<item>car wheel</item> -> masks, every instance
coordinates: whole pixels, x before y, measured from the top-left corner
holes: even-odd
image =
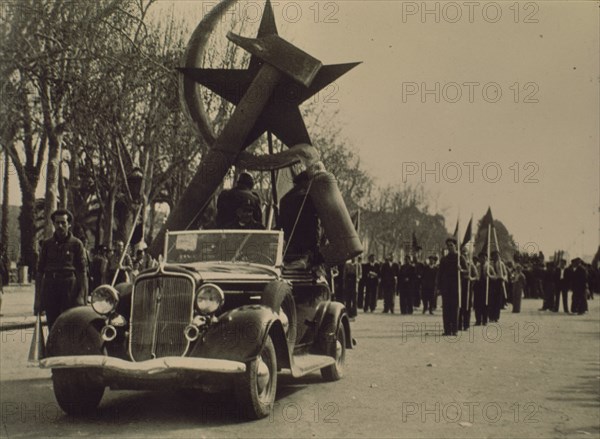
[[[89,414],[95,411],[102,398],[105,388],[103,383],[98,375],[82,369],[52,369],[52,378],[55,397],[61,409],[69,415],[78,416]]]
[[[331,324],[325,328],[325,334],[330,334],[335,333],[335,337],[331,337],[326,343],[326,354],[335,358],[335,363],[332,365],[321,369],[322,378],[328,381],[336,381],[341,379],[344,374],[346,354],[346,332],[343,324],[340,320],[336,330],[335,324]]]
[[[277,383],[277,363],[274,345],[269,335],[257,358],[247,363],[246,367],[246,372],[239,377],[236,387],[236,397],[241,409],[249,419],[257,419],[266,417],[270,413],[275,399]]]

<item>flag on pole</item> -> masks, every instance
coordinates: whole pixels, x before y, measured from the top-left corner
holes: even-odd
[[[454,232],[452,236],[458,241],[458,236],[459,224],[459,220],[457,219],[456,227],[455,228]]]
[[[472,237],[472,221],[473,219],[472,216],[466,228],[464,237],[462,241],[462,246],[466,246],[471,241]]]
[[[491,207],[488,207],[488,209],[482,220],[480,227],[481,228],[486,228],[487,230],[487,226],[490,225],[493,227],[494,223],[493,216],[492,217]]]

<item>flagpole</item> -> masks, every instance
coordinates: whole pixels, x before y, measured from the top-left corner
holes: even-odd
[[[490,262],[491,255],[490,257],[491,235],[491,224],[488,224],[487,241],[487,264],[485,268],[486,270],[486,302],[485,304],[487,308],[489,301],[489,278],[490,274],[489,270]]]
[[[471,288],[471,266],[473,259],[473,245],[468,250],[468,255],[469,259],[467,262],[467,271],[468,269],[467,278],[468,282],[467,283],[468,290],[467,291],[467,309],[469,309],[473,300],[473,288]],[[470,224],[472,228],[473,215],[472,213],[470,221]]]
[[[458,296],[457,323],[458,323],[461,310],[461,283],[460,260],[461,255],[460,244],[459,221],[457,218],[457,224],[456,228],[457,232],[456,234],[457,244],[457,267],[458,289]]]
[[[503,279],[503,275],[501,265],[502,267],[502,262],[501,258],[499,245],[496,230],[494,226],[492,229],[494,233],[494,237],[497,248],[498,254],[498,260],[500,263],[499,267],[500,269],[500,277],[502,284],[503,289],[504,299],[507,300],[507,296],[506,287],[505,283]],[[498,273],[495,274],[498,275]]]

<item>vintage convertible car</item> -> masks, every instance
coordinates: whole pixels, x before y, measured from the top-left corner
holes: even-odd
[[[167,232],[164,251],[158,267],[141,272],[133,284],[103,285],[91,293],[91,305],[71,309],[61,315],[50,332],[47,344],[47,357],[40,363],[42,367],[51,369],[55,396],[61,408],[72,415],[95,411],[107,386],[113,389],[159,389],[168,388],[197,389],[210,392],[233,389],[241,409],[250,419],[267,416],[275,399],[278,372],[287,368],[295,378],[320,369],[324,380],[339,380],[343,375],[347,349],[352,347],[349,320],[343,305],[331,300],[332,293],[327,280],[306,269],[288,270],[283,263],[283,234],[279,231],[245,230],[210,230],[200,231]]]

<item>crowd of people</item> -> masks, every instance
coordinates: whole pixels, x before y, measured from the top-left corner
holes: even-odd
[[[598,268],[584,262],[579,258],[572,259],[568,267],[565,258],[542,264],[539,257],[533,259],[534,263],[504,262],[497,251],[490,252],[490,261],[486,251],[472,257],[464,245],[458,252],[456,240],[447,238],[445,256],[430,255],[422,262],[422,249],[418,247],[404,257],[404,263],[396,262],[392,254],[377,262],[374,254],[369,255],[365,263],[361,257],[346,262],[336,282],[336,297],[338,301],[345,303],[350,315],[355,318],[361,308],[365,313],[377,311],[379,299],[383,302],[383,313],[395,313],[396,295],[399,303],[400,314],[413,314],[416,310],[433,315],[438,306],[438,297],[442,296],[442,308],[444,320],[444,335],[455,335],[457,331],[468,329],[474,316],[476,325],[485,325],[489,322],[499,322],[502,310],[510,309],[515,313],[521,312],[521,298],[543,298],[543,305],[540,311],[551,311],[558,312],[562,301],[564,312],[582,315],[588,311],[587,300],[593,299],[593,292],[598,292]],[[571,291],[570,304],[568,297]]]

